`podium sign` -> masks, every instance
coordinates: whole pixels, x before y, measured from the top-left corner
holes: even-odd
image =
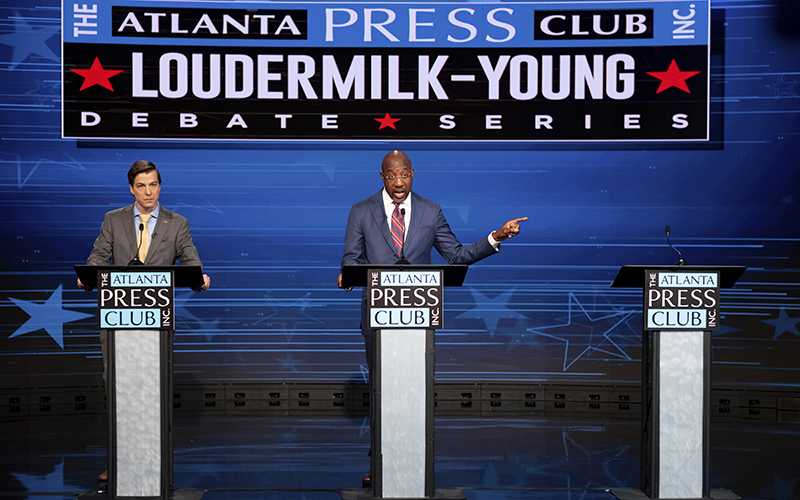
[[[719,270],[650,270],[645,271],[644,315],[644,329],[663,331],[702,331],[719,330],[719,311],[720,279]]]
[[[174,331],[174,286],[173,271],[169,269],[161,270],[134,271],[130,270],[118,271],[98,270],[98,295],[99,321],[101,329],[153,329]]]
[[[371,328],[378,329],[396,328],[411,329],[441,329],[443,325],[443,282],[441,269],[413,269],[409,270],[389,269],[368,269],[368,313]]]

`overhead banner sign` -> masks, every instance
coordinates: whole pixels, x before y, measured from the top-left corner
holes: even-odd
[[[707,141],[709,137],[709,79],[710,1],[612,1],[608,2],[396,3],[327,3],[126,1],[63,4],[62,135],[66,138],[257,140],[586,141]]]

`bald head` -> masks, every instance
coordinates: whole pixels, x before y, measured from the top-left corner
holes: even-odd
[[[411,169],[412,165],[410,160],[408,156],[404,153],[398,150],[394,150],[385,155],[382,161],[382,171],[385,172],[388,167],[393,166],[405,166]]]

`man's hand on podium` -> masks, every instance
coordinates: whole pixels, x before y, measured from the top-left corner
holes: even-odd
[[[85,286],[80,279],[81,278],[77,278],[77,286],[81,289],[85,289]]]
[[[337,284],[338,288],[344,288],[342,284],[342,274],[339,274],[337,280]],[[349,292],[350,291],[352,291],[353,287],[348,287],[344,289]]]
[[[203,276],[203,280],[204,282],[202,286],[195,288],[191,289],[197,292],[207,290],[210,288],[210,278],[208,275],[204,274]]]
[[[500,229],[492,233],[492,237],[495,241],[499,242],[515,236],[519,234],[520,228],[519,223],[528,219],[528,217],[521,217],[523,218],[518,218],[507,221]]]

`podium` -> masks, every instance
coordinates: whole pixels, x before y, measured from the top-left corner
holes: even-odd
[[[612,489],[611,493],[621,500],[644,498],[693,499],[710,498],[739,498],[726,490],[711,490],[709,484],[710,370],[710,331],[719,329],[719,289],[732,287],[745,270],[745,266],[622,266],[611,287],[644,288],[644,320],[642,342],[642,420],[640,490]]]
[[[460,494],[434,488],[434,370],[435,352],[434,331],[443,325],[443,287],[462,286],[468,265],[349,265],[342,268],[342,284],[344,288],[364,286],[368,310],[367,320],[374,329],[370,403],[372,498],[458,498]]]
[[[108,432],[109,482],[108,495],[110,499],[169,499],[173,485],[172,412],[172,349],[174,329],[174,287],[199,288],[203,283],[201,266],[98,266],[76,265],[75,270],[88,291],[97,288],[100,329],[108,333],[108,374],[107,385],[109,420]]]

